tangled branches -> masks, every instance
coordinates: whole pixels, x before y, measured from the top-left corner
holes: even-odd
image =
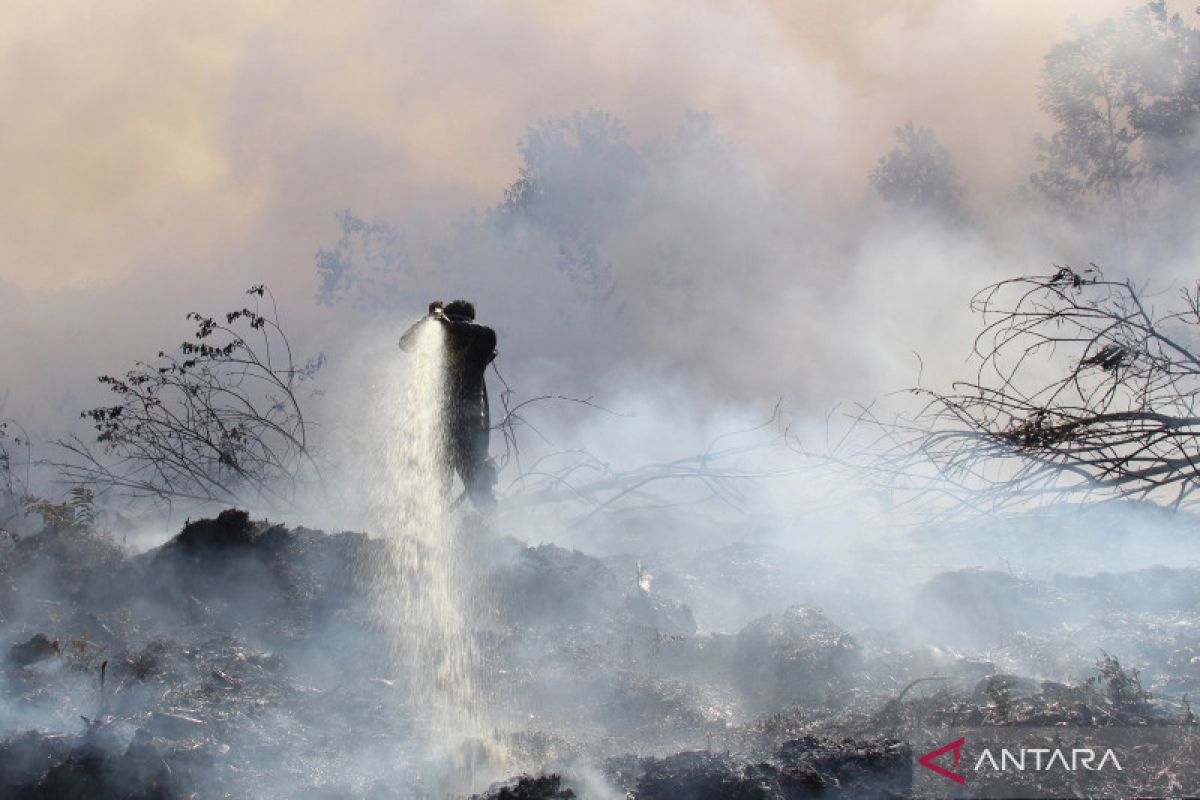
[[[219,503],[279,509],[292,504],[304,476],[320,476],[310,450],[310,425],[303,414],[298,394],[300,384],[312,378],[324,363],[321,356],[297,367],[272,294],[262,285],[247,290],[255,299],[254,308],[243,307],[216,318],[193,313],[187,315],[197,326],[192,340],[181,343],[178,354],[159,353],[155,363],[140,362],[122,377],[102,376],[98,379],[116,396],[115,404],[90,409],[81,414],[93,424],[101,453],[77,437],[59,442],[75,458],[58,465],[66,481],[168,506]]]
[[[998,282],[976,295],[971,307],[983,315],[984,327],[973,345],[979,365],[974,379],[956,383],[948,394],[920,388],[914,391],[927,401],[916,415],[884,422],[866,408],[855,419],[877,433],[868,449],[876,457],[869,469],[912,502],[933,493],[947,494],[958,504],[989,508],[1095,496],[1159,500],[1177,506],[1189,500],[1200,482],[1200,288],[1182,291],[1173,310],[1157,311],[1144,293],[1128,281],[1107,280],[1094,265],[1080,272],[1064,266],[1048,277],[1022,277]]]
[[[32,460],[30,453],[30,439],[23,429],[11,420],[0,420],[0,533],[4,532],[22,515],[22,501],[26,494],[29,481],[29,472]]]
[[[506,488],[506,501],[510,508],[530,508],[538,506],[561,506],[579,510],[581,520],[599,515],[683,507],[696,509],[710,502],[741,515],[749,515],[749,505],[744,486],[797,471],[794,467],[778,468],[749,464],[786,441],[786,432],[781,432],[782,400],[776,403],[769,419],[761,425],[720,435],[711,440],[702,452],[625,469],[617,468],[584,449],[559,450],[549,449],[528,463],[522,463],[516,433],[521,426],[533,430],[547,446],[551,443],[521,415],[522,409],[533,403],[553,400],[579,404],[608,413],[613,413],[588,399],[546,394],[513,405],[510,400],[511,390],[506,384],[501,396],[504,413],[497,427],[504,433],[505,453],[499,460],[502,468],[512,463],[517,473]]]

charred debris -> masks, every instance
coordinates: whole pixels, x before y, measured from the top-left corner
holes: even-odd
[[[921,585],[911,600],[923,619],[937,622],[922,640],[868,627],[850,631],[819,609],[797,605],[763,615],[730,632],[700,631],[690,607],[669,591],[713,576],[662,563],[653,593],[628,572],[628,560],[505,539],[486,543],[489,568],[480,578],[480,628],[497,706],[514,710],[501,736],[520,761],[544,769],[474,793],[479,798],[564,798],[627,794],[639,798],[903,796],[912,782],[911,736],[940,725],[1062,726],[1153,726],[1178,730],[1182,748],[1194,746],[1196,718],[1189,702],[1200,680],[1200,575],[1195,568],[1166,568],[1038,581],[982,570],[946,571]],[[166,797],[272,795],[295,797],[420,797],[438,791],[418,742],[421,713],[402,676],[390,673],[358,568],[382,543],[357,532],[335,534],[252,521],[245,512],[231,510],[190,524],[161,547],[131,556],[101,536],[60,524],[6,543],[0,554],[0,701],[7,735],[0,743],[0,795],[16,797]]]

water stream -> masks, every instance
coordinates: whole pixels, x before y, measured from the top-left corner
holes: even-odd
[[[470,586],[460,528],[448,511],[447,442],[442,418],[445,386],[444,333],[440,325],[422,324],[415,349],[386,368],[376,387],[372,474],[365,475],[370,484],[368,518],[373,530],[387,545],[369,571],[378,595],[379,624],[389,642],[394,669],[411,687],[410,705],[428,731],[431,744],[446,745],[478,737],[482,726],[479,700],[473,680],[477,655],[467,612],[466,588]]]

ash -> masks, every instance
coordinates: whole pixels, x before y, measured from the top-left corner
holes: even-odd
[[[911,739],[923,730],[955,725],[1095,728],[1148,726],[1179,731],[1178,746],[1153,754],[1165,765],[1154,791],[1171,792],[1194,763],[1195,719],[1188,699],[1200,683],[1200,569],[1169,566],[1033,578],[998,570],[948,569],[898,589],[890,608],[869,616],[851,604],[803,605],[806,581],[764,547],[677,552],[652,558],[653,584],[642,561],[627,554],[602,555],[481,535],[472,540],[473,585],[464,588],[477,655],[474,679],[487,728],[458,738],[430,737],[430,678],[406,673],[379,618],[378,586],[364,576],[386,543],[363,533],[331,533],[254,521],[243,511],[189,523],[163,546],[133,555],[97,534],[56,526],[2,545],[0,578],[0,796],[24,798],[286,797],[291,798],[767,798],[907,796],[913,783]],[[778,583],[795,591],[763,592]]]

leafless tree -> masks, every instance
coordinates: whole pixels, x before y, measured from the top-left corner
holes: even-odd
[[[323,356],[297,366],[272,293],[262,285],[247,290],[255,303],[216,318],[193,312],[187,316],[197,325],[192,339],[181,344],[177,353],[160,352],[154,362],[140,362],[122,377],[102,376],[98,379],[116,396],[116,403],[84,411],[97,433],[95,446],[75,436],[58,442],[71,457],[57,464],[66,483],[87,486],[168,507],[225,504],[275,509],[289,507],[305,479],[320,476],[310,445],[311,426],[301,408],[301,386],[323,366]]]
[[[1062,266],[1049,276],[1011,278],[988,287],[974,297],[971,307],[982,315],[984,326],[973,345],[978,367],[973,379],[955,383],[949,392],[920,388],[912,391],[924,401],[917,414],[882,420],[872,408],[860,408],[853,417],[856,428],[873,431],[867,446],[839,459],[855,462],[911,505],[936,495],[950,498],[955,506],[985,508],[1018,507],[1058,500],[1109,497],[1148,499],[1178,506],[1190,500],[1200,481],[1200,287],[1179,291],[1164,310],[1156,307],[1151,296],[1130,281],[1109,280],[1093,265],[1081,271]]]

